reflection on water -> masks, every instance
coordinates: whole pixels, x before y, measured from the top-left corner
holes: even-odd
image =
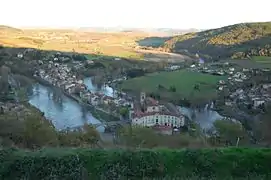
[[[87,77],[89,78],[86,78],[83,80],[85,85],[86,85],[89,90],[96,92],[100,92],[108,96],[109,96],[113,97],[114,93],[113,89],[107,85],[103,86],[100,88],[99,88],[95,85],[93,83],[91,77]]]
[[[29,93],[29,103],[41,110],[45,115],[45,117],[52,121],[56,128],[59,129],[72,128],[80,126],[85,123],[94,124],[99,124],[100,121],[93,117],[90,112],[83,108],[76,102],[65,96],[62,93],[55,90],[50,87],[47,87],[39,84],[35,84],[32,89]],[[98,130],[103,133],[104,127],[99,127]]]
[[[222,116],[216,112],[206,108],[198,110],[193,110],[189,108],[184,107],[180,107],[180,112],[182,113],[186,116],[191,120],[193,120],[197,122],[201,127],[201,128],[205,129],[209,129],[213,127],[213,123],[217,120],[219,120],[223,119],[223,116]]]

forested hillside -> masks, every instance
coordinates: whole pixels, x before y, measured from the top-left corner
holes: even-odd
[[[174,37],[166,42],[164,45],[165,50],[170,52],[183,53],[194,55],[197,53],[209,59],[232,58],[246,58],[252,56],[271,56],[271,22],[264,22],[262,23],[245,23],[228,26],[216,29],[213,29],[196,33],[190,33]]]

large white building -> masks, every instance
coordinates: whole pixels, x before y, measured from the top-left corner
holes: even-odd
[[[159,104],[159,102],[150,97],[146,98],[145,93],[141,93],[140,100],[140,104],[137,108],[135,105],[132,105],[130,112],[130,116],[132,124],[133,125],[138,125],[147,127],[162,126],[166,127],[179,128],[185,125],[185,117],[179,113],[170,112],[165,106]]]
[[[179,116],[168,113],[152,112],[145,112],[147,113],[139,114],[134,114],[134,116],[132,116],[132,124],[135,125],[141,125],[147,127],[151,127],[156,125],[165,126],[169,126],[178,128],[184,126],[185,122],[185,120],[183,116]]]

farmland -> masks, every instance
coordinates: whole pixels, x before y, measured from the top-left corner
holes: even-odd
[[[180,55],[172,57],[172,55],[165,53],[157,52],[144,52],[137,48],[139,47],[138,40],[148,37],[153,35],[148,33],[142,32],[97,32],[77,30],[67,29],[16,29],[11,27],[7,27],[3,26],[0,30],[0,44],[5,46],[14,47],[18,47],[35,48],[43,50],[52,50],[70,52],[74,52],[88,54],[93,54],[101,56],[109,56],[127,58],[129,59],[146,60],[152,61],[152,57],[155,60],[166,60],[183,61],[184,57]]]
[[[122,84],[121,83],[121,88],[125,91],[131,91],[129,92],[139,93],[140,91],[144,91],[148,93],[157,93],[163,98],[174,100],[181,98],[184,98],[192,100],[206,100],[210,99],[215,98],[217,94],[216,91],[216,85],[219,80],[227,78],[223,76],[217,76],[188,71],[189,70],[178,70],[180,71],[168,72],[161,72],[149,74],[145,76],[141,77],[134,78],[126,81]],[[174,92],[170,91],[171,87],[175,87],[176,91]],[[195,89],[195,85],[198,85],[198,89]]]

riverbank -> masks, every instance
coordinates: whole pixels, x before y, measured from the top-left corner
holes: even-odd
[[[88,110],[90,110],[91,114],[96,118],[105,123],[110,121],[119,121],[120,119],[120,117],[115,116],[109,112],[106,111],[102,109],[89,104],[84,102],[78,97],[77,97],[74,95],[70,94],[59,88],[53,85],[47,81],[41,78],[33,76],[33,79],[37,82],[43,85],[51,87],[56,90],[62,93],[67,97],[73,100]]]

